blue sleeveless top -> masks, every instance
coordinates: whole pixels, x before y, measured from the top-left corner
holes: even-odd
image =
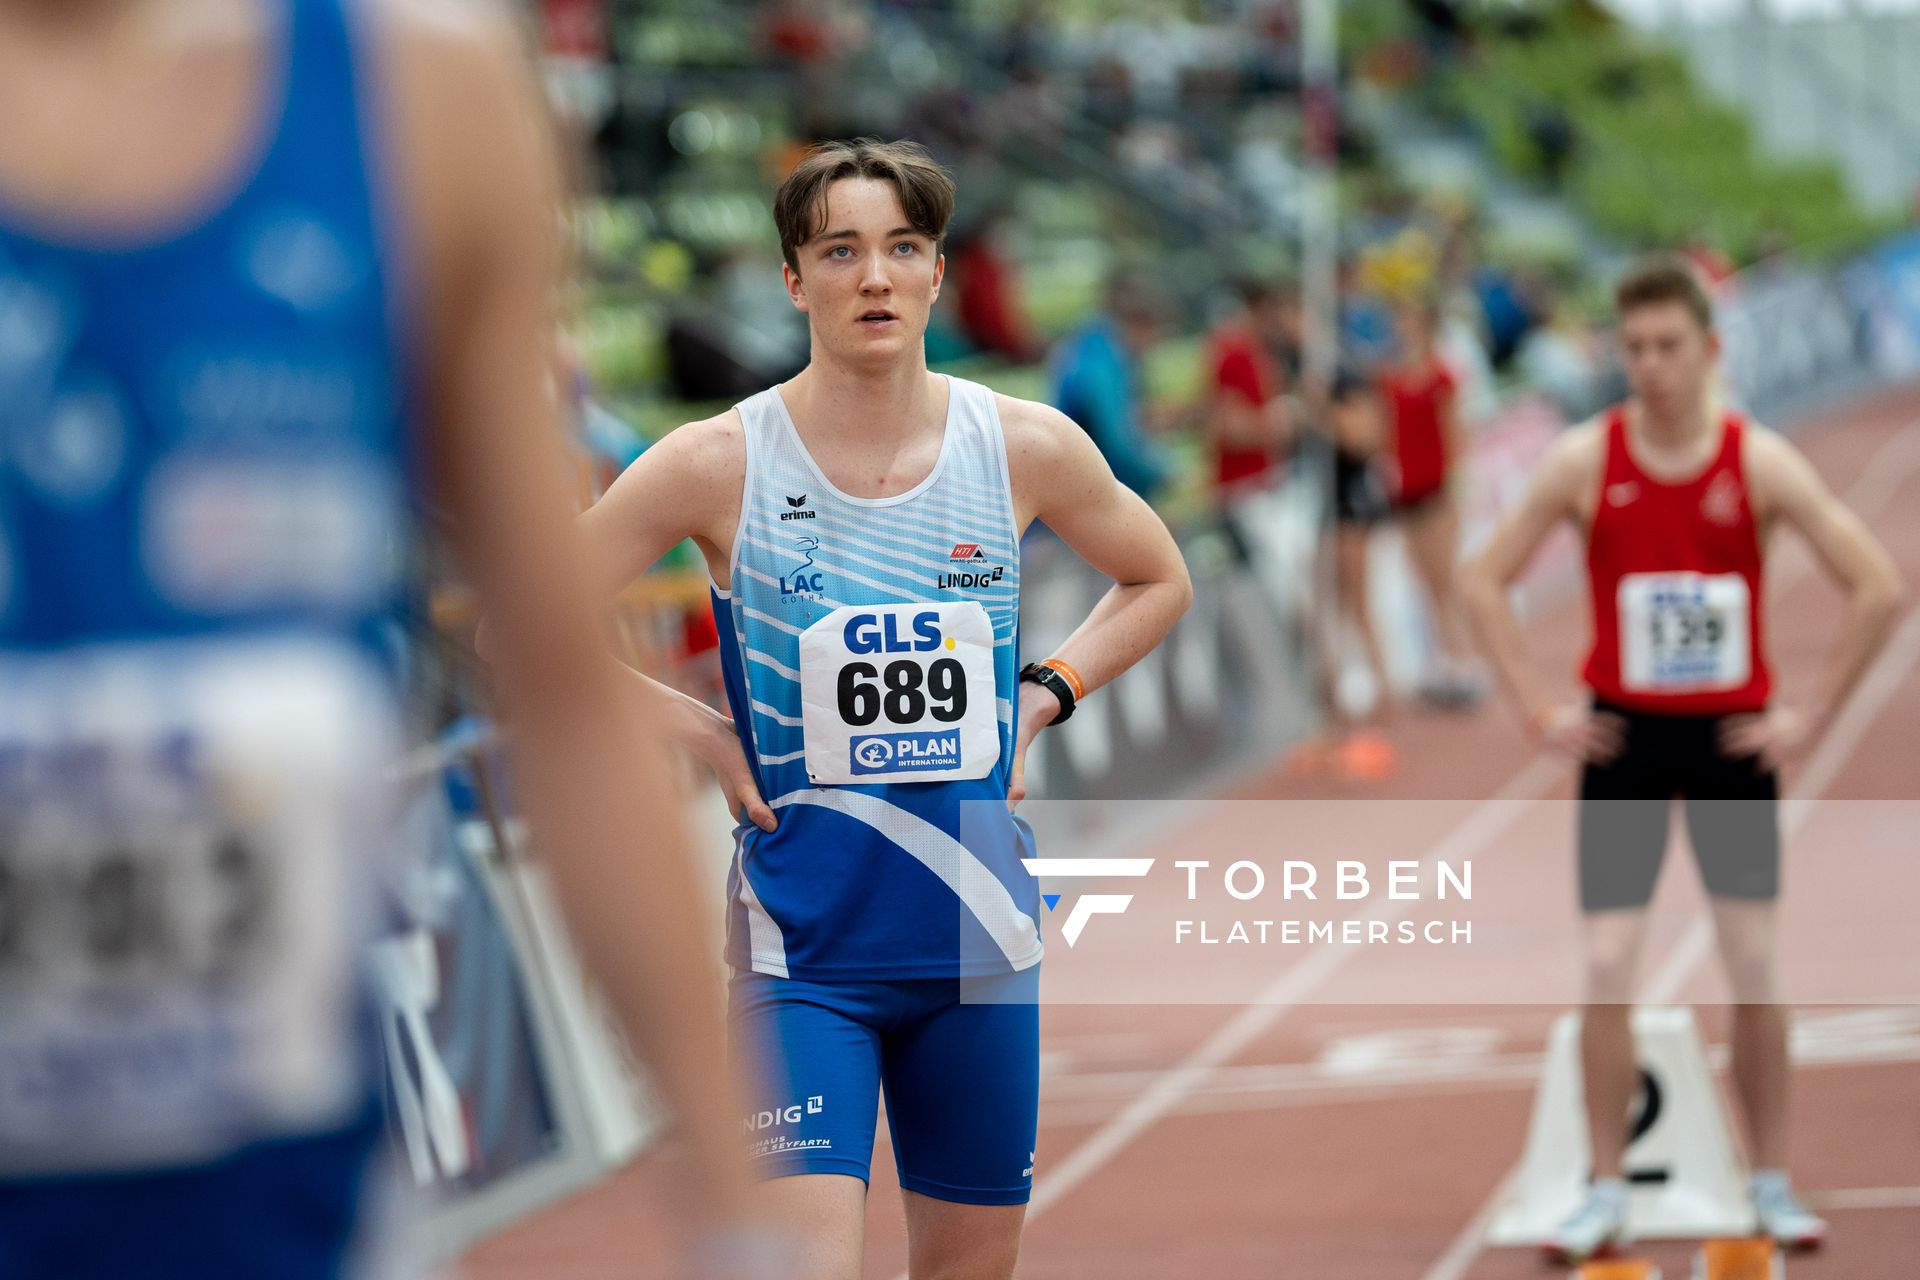
[[[398,744],[396,698],[379,637],[400,589],[411,485],[400,356],[343,0],[288,0],[273,27],[270,90],[245,167],[185,225],[138,243],[84,242],[0,202],[0,870],[35,901],[0,950],[0,1178],[204,1168],[225,1211],[297,1233],[355,1213],[296,1206],[258,1164],[235,1166],[235,1155],[309,1143],[303,1186],[334,1172],[351,1197],[378,1117],[354,959],[368,919],[371,861],[388,840],[385,771]],[[68,1197],[0,1215],[0,1271],[34,1271],[32,1256],[7,1253],[43,1235],[78,1259],[60,1230]],[[169,1251],[216,1246],[176,1221],[173,1244],[142,1238],[143,1274],[169,1274]],[[179,1274],[214,1274],[199,1254]],[[305,1274],[290,1252],[281,1274]]]
[[[1006,808],[1013,745],[1020,562],[1001,423],[992,390],[953,378],[941,455],[927,478],[907,493],[879,499],[852,498],[830,484],[802,443],[776,389],[738,405],[746,436],[746,478],[727,591],[713,589],[726,692],[758,788],[779,819],[777,831],[741,824],[729,879],[728,962],[734,968],[805,980],[886,980],[985,975],[1027,968],[1041,959],[1037,883],[1018,860],[1032,854],[1031,833]],[[954,691],[953,672],[933,669],[956,649],[949,624],[975,628],[978,687],[969,690],[980,735],[962,749],[954,703],[928,702],[928,694]],[[814,697],[802,698],[809,631],[838,654]]]
[[[357,636],[392,603],[394,550],[407,492],[397,351],[340,0],[290,0],[264,144],[253,142],[251,172],[194,226],[163,241],[130,247],[81,246],[41,232],[0,201],[0,540],[0,643],[14,649],[276,627]]]

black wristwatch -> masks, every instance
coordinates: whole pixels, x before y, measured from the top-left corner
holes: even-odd
[[[1019,681],[1036,683],[1055,695],[1062,709],[1048,724],[1055,725],[1062,723],[1071,717],[1075,709],[1076,700],[1072,687],[1066,678],[1053,668],[1037,663],[1030,663],[1019,672]]]

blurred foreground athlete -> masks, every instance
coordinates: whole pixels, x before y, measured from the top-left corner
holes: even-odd
[[[325,1277],[355,1274],[373,1218],[381,1122],[365,997],[354,972],[376,859],[390,846],[388,777],[400,743],[397,688],[375,637],[400,592],[400,549],[425,498],[442,508],[492,624],[497,693],[513,734],[517,789],[587,959],[681,1117],[691,1207],[718,1224],[741,1203],[716,993],[710,996],[665,755],[619,707],[618,683],[573,548],[548,372],[557,190],[539,102],[512,36],[465,4],[374,0],[0,0],[0,1276],[20,1278]],[[648,831],[651,856],[635,857],[628,832]]]

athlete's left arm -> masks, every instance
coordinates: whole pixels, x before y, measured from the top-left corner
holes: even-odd
[[[1021,532],[1034,520],[1041,520],[1086,562],[1115,583],[1083,622],[1051,655],[1074,668],[1088,694],[1116,678],[1159,644],[1192,601],[1192,586],[1185,562],[1169,530],[1145,500],[1119,482],[1091,438],[1064,414],[1045,405],[999,397],[1016,514]],[[1024,792],[1023,771],[1026,746],[1059,711],[1057,700],[1036,685],[1022,690],[1011,799],[1016,804]]]
[[[1789,524],[1807,540],[1822,566],[1847,592],[1847,605],[1838,640],[1831,651],[1817,696],[1804,720],[1785,708],[1767,716],[1735,718],[1725,729],[1725,747],[1734,754],[1761,754],[1774,763],[1826,730],[1882,647],[1907,592],[1900,572],[1885,549],[1854,513],[1842,504],[1802,454],[1776,432],[1758,429],[1748,432],[1744,456],[1755,520],[1762,537],[1776,520]]]

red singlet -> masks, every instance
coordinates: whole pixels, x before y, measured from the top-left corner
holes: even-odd
[[[1446,455],[1447,444],[1442,429],[1442,408],[1456,393],[1457,382],[1444,365],[1436,361],[1423,371],[1391,369],[1381,375],[1380,385],[1389,405],[1399,474],[1396,499],[1403,504],[1415,503],[1439,490],[1444,482],[1449,460]]]
[[[1772,687],[1761,630],[1762,559],[1743,466],[1744,421],[1734,412],[1725,415],[1720,449],[1703,471],[1688,480],[1669,483],[1653,479],[1636,464],[1628,442],[1624,407],[1608,413],[1602,475],[1587,551],[1595,640],[1583,672],[1584,680],[1602,699],[1634,710],[1683,715],[1721,715],[1764,710]]]

